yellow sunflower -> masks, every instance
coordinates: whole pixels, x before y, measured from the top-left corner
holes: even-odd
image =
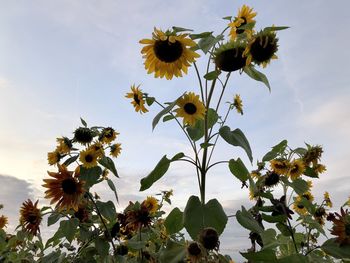
[[[94,151],[97,156],[97,158],[100,158],[104,156],[105,154],[103,144],[100,142],[97,141],[92,144],[92,145],[88,147],[88,150]]]
[[[299,214],[301,215],[305,215],[307,213],[307,209],[305,207],[302,203],[301,200],[302,202],[302,197],[300,196],[298,196],[295,200],[293,204],[293,210]]]
[[[324,199],[326,206],[330,207],[330,209],[333,205],[332,202],[330,198],[330,196],[328,192],[325,192],[324,195]]]
[[[158,209],[159,205],[158,204],[158,200],[155,198],[151,196],[149,196],[142,202],[141,206],[145,208],[149,211],[150,214],[154,214]]]
[[[204,104],[200,101],[199,96],[192,92],[189,92],[177,101],[177,106],[179,106],[179,108],[175,110],[177,118],[178,117],[182,117],[184,125],[187,124],[193,127],[197,120],[204,119],[205,112],[206,110]]]
[[[234,100],[233,104],[239,114],[243,115],[243,106],[242,101],[240,97],[240,95],[236,94],[234,98]]]
[[[59,211],[65,209],[69,210],[71,208],[78,212],[78,206],[82,197],[84,192],[83,187],[84,182],[78,180],[77,175],[73,176],[73,172],[68,170],[64,165],[58,165],[59,171],[56,173],[52,172],[48,172],[49,176],[53,177],[55,179],[44,179],[45,184],[42,186],[49,189],[45,191],[45,198],[51,199],[51,204],[56,203],[56,207]]]
[[[239,29],[239,27],[256,21],[253,18],[258,14],[255,12],[253,12],[253,8],[251,8],[245,5],[244,5],[239,9],[237,17],[230,23],[229,22],[230,31],[229,35],[232,41],[233,40],[237,37],[237,34],[241,34],[241,33],[245,32],[249,34],[251,33],[251,30],[250,30]]]
[[[289,168],[289,164],[288,160],[280,159],[273,159],[275,160],[271,160],[270,163],[271,169],[276,173],[280,175],[288,174],[287,173]]]
[[[104,128],[101,133],[99,137],[99,139],[102,143],[106,144],[110,144],[112,141],[116,139],[117,135],[119,135],[120,134],[113,129],[114,128],[109,127],[108,128]]]
[[[2,215],[0,217],[0,229],[3,229],[8,223],[8,218],[6,216]]]
[[[149,111],[145,108],[145,101],[143,98],[143,94],[141,90],[140,88],[139,90],[139,84],[136,88],[134,84],[133,86],[132,84],[131,89],[132,92],[126,94],[125,98],[131,98],[132,100],[131,104],[134,106],[136,112],[145,113]]]
[[[316,164],[315,169],[315,171],[319,174],[323,173],[327,170],[325,165],[321,164]]]
[[[81,151],[80,154],[79,160],[80,160],[83,166],[83,167],[87,168],[91,168],[97,166],[97,161],[99,156],[97,152],[95,150],[91,149],[88,148],[88,149]]]
[[[173,76],[178,77],[182,77],[182,73],[186,74],[191,63],[195,62],[195,58],[199,58],[199,54],[190,49],[196,45],[196,43],[188,37],[188,34],[176,34],[176,32],[168,31],[164,32],[155,28],[151,39],[143,39],[139,42],[145,45],[141,51],[145,60],[144,64],[149,74],[154,72],[154,76],[162,78],[164,77],[169,80],[173,78]]]
[[[36,234],[41,232],[40,231],[39,227],[42,220],[41,210],[37,207],[38,201],[38,200],[34,203],[29,199],[23,203],[20,209],[20,223],[26,231],[34,235],[38,235]]]
[[[67,138],[65,137],[61,137],[63,138],[57,138],[56,140],[58,144],[56,151],[57,151],[61,154],[65,154],[69,153],[72,147],[72,145],[71,141]]]
[[[121,151],[122,150],[121,145],[120,143],[117,143],[111,146],[110,155],[114,157],[118,157],[120,155]]]
[[[291,164],[290,163],[289,175],[292,180],[294,180],[301,176],[305,170],[305,166],[302,160],[298,159],[294,159],[296,160],[293,160]]]
[[[56,150],[52,152],[50,152],[47,154],[47,158],[49,165],[54,165],[58,163],[60,161],[61,157],[60,153]]]

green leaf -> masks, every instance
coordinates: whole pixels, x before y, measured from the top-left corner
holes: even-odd
[[[217,70],[213,70],[215,71],[212,71],[208,73],[203,76],[205,78],[203,79],[209,80],[213,80],[217,78],[218,78],[218,77],[221,73],[221,71]]]
[[[262,160],[263,162],[269,161],[275,158],[284,151],[287,145],[287,140],[283,140],[278,144],[273,147],[272,146],[272,150],[266,154],[265,155]]]
[[[184,245],[177,243],[174,242],[169,239],[166,245],[166,248],[161,249],[159,254],[160,256],[160,258],[159,259],[161,263],[177,263],[183,261],[184,257],[185,259],[186,252],[185,245]]]
[[[73,156],[65,160],[63,164],[67,167],[68,166],[72,163],[76,161],[78,159],[79,155],[75,155],[77,156]]]
[[[171,103],[157,114],[154,118],[152,122],[152,130],[154,130],[154,129],[158,123],[161,118],[166,114],[171,111],[176,104],[177,102],[183,95],[181,95],[181,96]]]
[[[168,159],[166,155],[164,155],[153,170],[146,177],[142,178],[140,182],[141,184],[140,191],[143,191],[149,188],[165,174],[169,168],[171,162],[179,159],[183,157],[185,155],[182,153],[177,153],[172,159]]]
[[[312,168],[307,166],[304,171],[303,174],[309,177],[314,178],[319,178],[319,177],[316,171]]]
[[[292,181],[290,185],[298,195],[301,195],[308,191],[309,187],[308,188],[308,183],[304,180],[300,178],[295,179],[297,180]]]
[[[239,223],[245,228],[256,233],[262,233],[264,230],[254,218],[250,212],[246,210],[244,206],[242,206],[242,211],[238,210],[236,214],[236,218]]]
[[[261,237],[264,245],[264,249],[271,248],[272,248],[278,245],[278,243],[276,239],[276,231],[273,229],[267,229],[261,233]]]
[[[266,76],[262,73],[257,70],[252,66],[246,66],[245,68],[244,66],[244,71],[248,76],[257,81],[263,82],[268,88],[271,93],[271,88],[268,80]]]
[[[274,216],[270,215],[265,215],[267,214],[262,213],[262,219],[266,221],[266,222],[273,223],[281,223],[285,222],[286,218],[287,219],[286,215],[278,215]]]
[[[109,243],[104,239],[100,238],[96,238],[95,241],[95,246],[98,253],[102,258],[105,258],[109,253]]]
[[[232,131],[230,129],[228,126],[223,126],[219,131],[220,136],[228,143],[234,146],[238,146],[244,149],[247,154],[249,159],[251,162],[253,161],[252,152],[248,141],[243,132],[239,129],[238,128]]]
[[[183,212],[181,212],[179,208],[176,207],[171,211],[167,217],[164,222],[166,229],[169,234],[173,234],[179,232],[184,227],[183,224]]]
[[[110,221],[112,221],[116,219],[116,215],[117,216],[115,207],[112,201],[105,202],[97,201],[96,200],[96,205],[98,208],[102,216],[109,220]]]
[[[284,30],[289,28],[291,27],[285,26],[277,26],[275,27],[266,27],[262,30],[267,31],[275,31]]]
[[[43,263],[48,263],[57,262],[61,254],[59,251],[54,251],[50,253],[42,258],[40,262]]]
[[[49,226],[54,224],[63,216],[60,213],[52,212],[48,218],[47,223],[48,225],[46,226]]]
[[[87,127],[87,125],[86,121],[82,118],[80,117],[81,122],[84,127]]]
[[[175,117],[174,115],[167,115],[163,117],[163,122],[165,122],[169,121],[176,118]]]
[[[119,200],[115,185],[114,184],[112,180],[108,179],[107,180],[108,185],[113,192],[114,192],[117,202],[119,203]]]
[[[298,254],[293,254],[282,258],[280,258],[275,262],[282,263],[307,263],[309,262],[307,257],[304,256],[306,255]]]
[[[293,152],[299,154],[297,155],[303,156],[307,151],[307,149],[300,147],[295,149],[294,148]]]
[[[291,236],[291,234],[290,227],[285,224],[281,223],[277,223],[276,226],[284,236]],[[293,232],[295,232],[294,229]]]
[[[190,126],[186,128],[188,134],[193,141],[197,141],[204,136],[205,131],[204,130],[205,125],[204,120],[198,120],[193,127]],[[208,123],[208,129],[212,128],[216,123],[219,117],[217,113],[214,109],[210,108],[209,109],[207,113]]]
[[[129,247],[135,250],[139,250],[145,248],[145,247],[147,243],[146,241],[134,240],[128,240],[128,247]]]
[[[115,165],[113,161],[110,157],[104,156],[99,160],[99,162],[100,164],[112,172],[115,176],[119,178],[118,173],[116,169]]]
[[[71,219],[63,221],[60,222],[60,226],[59,229],[62,233],[65,238],[71,243],[73,241],[75,234],[76,231],[79,224],[79,220],[75,218],[71,218]]]
[[[267,250],[263,250],[256,252],[252,252],[244,253],[240,252],[241,255],[247,259],[252,262],[274,262],[276,259],[275,251],[271,249],[265,249]]]
[[[251,22],[246,24],[245,24],[238,27],[238,29],[245,30],[250,30],[254,28],[255,24],[255,22]]]
[[[180,27],[173,26],[172,28],[174,32],[179,32],[190,31],[194,31],[192,29],[188,29]]]
[[[223,35],[219,35],[216,37],[210,35],[206,37],[201,39],[198,43],[199,48],[206,54],[213,46],[223,39],[224,36]]]
[[[88,188],[92,186],[97,183],[99,178],[102,173],[102,169],[98,166],[91,168],[85,168],[82,166],[80,166],[80,174],[79,179],[85,181],[85,183],[84,187]]]
[[[248,178],[249,172],[240,158],[238,158],[237,161],[233,159],[232,158],[229,162],[229,168],[232,174],[236,177],[241,181],[243,182],[247,180]]]
[[[150,106],[154,103],[155,99],[154,97],[146,97],[146,102],[148,106]]]
[[[189,35],[192,40],[203,38],[205,38],[211,35],[212,35],[213,32],[202,32],[204,33],[196,34],[191,34]]]
[[[232,16],[225,16],[227,17],[223,17],[222,19],[231,21],[232,20]]]
[[[188,201],[183,214],[184,225],[191,238],[195,240],[202,229],[206,227],[211,227],[215,228],[219,235],[222,233],[226,225],[228,219],[220,203],[215,199],[211,199],[207,204],[203,205],[197,196],[191,196]]]

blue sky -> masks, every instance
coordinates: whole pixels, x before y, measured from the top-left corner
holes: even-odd
[[[290,29],[279,32],[279,58],[263,71],[268,76],[272,89],[271,95],[263,85],[236,73],[232,78],[224,100],[230,100],[235,93],[241,93],[245,115],[232,114],[228,124],[233,128],[238,127],[245,132],[253,150],[254,160],[258,159],[274,145],[283,139],[288,139],[292,147],[302,146],[304,142],[323,145],[325,152],[323,158],[328,170],[318,181],[314,181],[316,195],[320,199],[324,191],[329,190],[335,206],[339,207],[348,196],[350,180],[348,173],[350,123],[348,117],[350,113],[349,69],[350,49],[348,1],[339,1],[335,4],[329,1],[181,1],[65,1],[12,1],[2,2],[0,12],[0,98],[0,167],[1,201],[5,206],[3,212],[16,222],[20,204],[26,197],[37,198],[44,204],[42,182],[50,168],[47,164],[46,154],[55,148],[55,138],[63,135],[70,136],[82,117],[91,125],[112,126],[120,132],[119,140],[124,150],[116,163],[122,178],[116,181],[122,201],[119,209],[129,200],[144,198],[148,194],[155,194],[159,190],[174,189],[174,203],[182,207],[190,195],[198,193],[195,177],[190,167],[185,165],[174,165],[167,175],[146,193],[139,193],[139,180],[151,170],[163,154],[172,155],[181,151],[189,152],[185,139],[173,123],[160,124],[152,133],[151,121],[159,109],[151,108],[149,113],[142,116],[134,112],[130,102],[123,97],[133,83],[142,84],[142,89],[162,101],[174,100],[185,91],[197,89],[197,81],[192,67],[186,77],[170,81],[155,79],[145,72],[141,55],[139,40],[150,36],[154,26],[166,29],[174,25],[193,29],[197,32],[210,31],[220,32],[226,25],[222,17],[235,14],[242,4],[248,4],[258,12],[257,28],[273,25],[289,25]],[[218,198],[224,205],[227,211],[232,213],[246,201],[247,192],[239,190],[241,184],[231,176],[225,165],[212,170],[208,178],[208,198]],[[233,226],[225,235],[225,248],[237,250],[247,248],[237,244],[244,233]],[[247,161],[243,152],[221,143],[214,157],[218,160],[241,156]],[[199,59],[199,65],[203,71],[204,59]]]

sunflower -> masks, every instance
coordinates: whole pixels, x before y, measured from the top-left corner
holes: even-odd
[[[73,140],[79,143],[84,145],[87,144],[91,143],[91,142],[93,139],[94,135],[92,131],[89,128],[85,127],[78,127],[74,132],[74,138]]]
[[[110,155],[114,157],[118,157],[120,155],[121,151],[122,150],[121,145],[120,143],[115,143],[117,144],[114,144],[111,146]]]
[[[8,218],[6,216],[2,215],[0,217],[0,229],[3,229],[8,223]]]
[[[233,106],[234,106],[239,114],[243,115],[243,106],[242,101],[240,97],[240,95],[236,94],[234,98]]]
[[[155,213],[158,209],[159,206],[158,201],[157,199],[151,196],[149,196],[142,202],[141,206],[148,210],[150,214],[155,214]]]
[[[149,74],[154,72],[154,76],[162,78],[164,77],[169,80],[173,78],[173,76],[178,77],[182,77],[182,73],[186,74],[191,63],[195,62],[195,59],[199,57],[199,54],[190,49],[196,45],[196,43],[188,37],[188,34],[177,34],[176,32],[168,31],[164,32],[155,28],[151,39],[142,39],[139,43],[146,45],[142,48],[141,52],[145,60],[144,64]]]
[[[239,9],[237,17],[228,25],[230,27],[230,31],[229,35],[233,41],[237,36],[237,34],[241,34],[245,32],[249,34],[251,33],[251,30],[239,29],[239,27],[243,26],[249,23],[254,23],[255,21],[253,18],[258,14],[255,12],[253,12],[253,8],[251,8],[245,5],[244,5]]]
[[[178,117],[183,117],[183,125],[187,124],[193,127],[197,120],[204,119],[205,112],[206,110],[204,104],[200,101],[199,96],[192,92],[189,92],[177,101],[177,106],[179,106],[179,108],[175,110],[177,118]]]
[[[242,68],[247,65],[247,59],[245,55],[244,56],[244,52],[246,48],[246,44],[242,42],[239,42],[233,41],[222,45],[214,51],[214,61],[217,67],[221,70],[226,72],[230,72],[238,70]]]
[[[278,49],[278,39],[275,32],[271,31],[262,31],[253,37],[244,53],[248,57],[247,59],[248,63],[253,62],[258,65],[262,65],[264,68],[270,63],[271,59],[277,59],[276,53]]]
[[[324,219],[327,215],[325,208],[321,207],[318,207],[315,212],[314,215],[315,220],[319,223],[319,224],[324,225],[325,223]]]
[[[325,165],[321,164],[316,164],[315,168],[314,168],[317,173],[318,174],[319,174],[323,173],[327,170]]]
[[[289,175],[292,180],[294,180],[301,176],[305,170],[305,166],[302,160],[298,159],[294,159],[290,165]]]
[[[297,213],[301,215],[305,215],[307,213],[307,209],[305,207],[302,203],[302,197],[300,196],[298,196],[295,200],[293,204],[293,210],[297,212]]]
[[[268,187],[272,187],[276,185],[277,185],[280,180],[280,175],[274,172],[269,172],[269,174],[268,172],[264,178],[264,185]]]
[[[218,250],[220,244],[219,237],[219,236],[215,228],[209,227],[207,227],[202,230],[199,235],[199,240],[200,242],[203,246],[205,248],[208,250],[214,250],[212,249]]]
[[[37,208],[38,200],[33,204],[33,202],[29,199],[23,203],[21,208],[20,209],[20,223],[26,231],[34,235],[35,235],[39,232],[40,234],[40,231],[39,226],[42,220],[42,216],[39,208]]]
[[[328,206],[330,208],[333,206],[332,202],[330,198],[330,196],[328,192],[325,192],[324,195],[324,201],[327,207]]]
[[[48,164],[50,165],[54,165],[58,163],[60,161],[61,157],[60,153],[56,150],[52,152],[49,152],[47,155]]]
[[[89,148],[87,149],[82,151],[81,150],[79,159],[82,163],[83,167],[87,168],[91,168],[97,166],[98,152],[94,151],[96,150],[90,149]]]
[[[144,113],[148,112],[144,105],[145,105],[145,101],[143,98],[143,94],[141,90],[140,88],[139,90],[139,84],[136,88],[134,84],[133,86],[132,84],[131,89],[132,92],[126,94],[125,98],[131,98],[132,100],[131,104],[134,106],[136,112]]]
[[[66,137],[61,137],[63,138],[57,138],[56,140],[58,144],[58,145],[56,149],[60,154],[65,154],[69,153],[73,146],[71,141]]]
[[[336,212],[334,218],[332,218],[333,224],[331,234],[337,236],[336,240],[339,244],[344,245],[350,245],[350,215],[348,211],[341,208],[341,214],[337,213]]]
[[[303,157],[303,160],[306,165],[308,165],[311,163],[315,165],[317,164],[321,157],[323,152],[322,146],[318,145],[314,146],[308,146],[308,148],[306,152]]]
[[[90,147],[89,145],[88,150],[90,150],[94,152],[96,154],[97,158],[100,158],[104,156],[105,155],[104,151],[104,147],[103,147],[102,143],[97,141],[98,142],[94,142]]]
[[[113,129],[114,128],[109,127],[108,128],[104,128],[101,133],[99,137],[99,139],[102,143],[106,144],[110,144],[112,141],[116,139],[117,135],[119,135],[120,134]]]
[[[59,211],[65,209],[69,210],[71,208],[78,212],[78,206],[82,197],[84,192],[83,187],[84,182],[77,179],[77,175],[73,176],[73,172],[68,170],[64,165],[58,165],[58,173],[48,172],[49,176],[53,177],[55,179],[44,179],[45,184],[42,186],[49,189],[45,191],[45,198],[51,199],[51,204],[56,203],[56,207]]]
[[[197,262],[201,262],[200,261],[204,255],[204,250],[201,245],[201,244],[195,241],[194,241],[187,243],[187,255],[191,263]]]
[[[273,159],[275,160],[271,160],[270,163],[271,169],[276,173],[280,175],[283,175],[287,173],[288,172],[289,164],[288,160],[282,159]]]
[[[84,223],[88,221],[90,217],[91,212],[87,204],[85,203],[80,203],[78,206],[78,210],[74,212],[74,217],[78,219],[80,221],[78,222]]]

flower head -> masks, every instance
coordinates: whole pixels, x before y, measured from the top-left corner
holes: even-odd
[[[47,158],[49,165],[54,165],[58,163],[59,163],[59,162],[61,158],[61,153],[60,155],[59,151],[55,150],[56,151],[50,152],[47,154]]]
[[[3,229],[8,223],[8,218],[6,216],[2,215],[0,217],[0,229]]]
[[[201,245],[200,243],[193,241],[194,242],[189,242],[187,245],[187,253],[188,257],[190,260],[190,262],[200,262],[201,259],[204,255],[204,250]]]
[[[92,131],[89,128],[85,127],[78,127],[74,132],[74,138],[73,140],[79,143],[84,145],[90,143],[93,139],[94,136]]]
[[[233,106],[234,106],[239,114],[243,115],[243,105],[242,101],[240,97],[240,95],[236,94],[234,98]]]
[[[24,229],[30,233],[34,235],[35,235],[39,232],[40,232],[39,226],[42,220],[42,216],[39,208],[37,208],[38,200],[34,203],[30,200],[29,199],[23,203],[21,208],[20,211],[20,222]]]
[[[142,202],[141,207],[142,207],[148,210],[150,214],[155,214],[156,210],[157,211],[159,206],[158,201],[157,199],[151,196],[149,196]]]
[[[67,168],[63,165],[58,165],[58,173],[48,172],[49,176],[53,177],[53,179],[44,179],[43,187],[48,188],[45,192],[45,198],[51,199],[51,204],[56,203],[56,207],[59,210],[67,209],[68,210],[71,208],[77,211],[80,202],[84,192],[83,187],[84,182],[80,181],[76,178],[77,176],[73,176],[73,172],[67,170]]]
[[[102,143],[109,144],[116,139],[117,135],[119,135],[120,134],[113,129],[114,128],[108,127],[103,129],[99,137],[99,139]]]
[[[121,145],[120,143],[115,143],[117,144],[113,144],[111,147],[110,151],[110,155],[116,158],[117,157],[120,155],[121,151],[122,150]]]
[[[326,191],[324,194],[324,199],[326,206],[328,206],[330,208],[333,206],[332,201],[331,201],[329,193]]]
[[[199,235],[199,240],[200,242],[203,246],[205,248],[208,250],[218,249],[219,247],[220,242],[219,241],[219,236],[215,228],[207,227],[202,230]]]
[[[335,213],[335,215],[332,219],[333,223],[331,234],[337,236],[336,241],[342,245],[349,245],[350,243],[350,215],[348,210],[343,210],[345,209],[341,208],[341,213]]]
[[[92,149],[89,149],[89,148],[80,152],[80,156],[79,159],[84,167],[86,168],[90,168],[94,167],[98,165],[97,162],[99,156],[97,152]]]
[[[144,100],[142,91],[139,88],[140,85],[139,84],[136,88],[135,85],[132,85],[131,88],[131,92],[126,94],[125,98],[131,98],[132,100],[131,104],[134,106],[136,112],[145,113],[149,111],[145,108],[145,100]]]
[[[57,138],[56,140],[58,144],[56,151],[57,151],[61,154],[65,154],[69,153],[73,146],[71,140],[70,141],[67,137],[63,137],[61,138]]]
[[[302,175],[305,170],[305,166],[302,160],[298,159],[296,159],[291,162],[289,171],[289,175],[292,180],[294,180],[298,178]]]
[[[274,172],[269,172],[269,174],[268,172],[264,178],[264,185],[268,187],[272,187],[276,185],[280,180],[280,175]]]
[[[271,160],[270,163],[271,169],[276,173],[280,175],[282,175],[287,174],[289,166],[289,164],[288,160],[280,159],[273,159],[275,160]]]
[[[253,18],[255,17],[257,13],[253,12],[253,8],[251,8],[245,5],[244,5],[239,9],[238,13],[233,22],[229,23],[230,31],[229,35],[232,41],[233,40],[237,37],[237,34],[241,34],[245,32],[249,34],[250,32],[251,34],[251,30],[240,29],[240,27],[245,25],[249,23],[254,23],[255,21]]]
[[[247,65],[247,59],[245,55],[244,56],[244,52],[246,48],[246,44],[242,42],[238,42],[234,41],[235,42],[229,42],[225,44],[220,46],[219,48],[215,50],[214,56],[214,60],[216,65],[220,70],[228,72],[232,72],[241,69],[245,66]]]
[[[178,34],[172,31],[168,31],[164,32],[155,28],[151,39],[143,39],[139,42],[145,45],[141,51],[145,60],[144,64],[149,74],[154,72],[155,77],[170,79],[174,77],[182,77],[182,73],[187,74],[187,70],[191,63],[195,62],[195,59],[200,56],[190,48],[196,46],[196,44],[193,40],[189,38],[187,34]]]
[[[175,110],[176,114],[176,116],[184,118],[183,119],[183,123],[192,126],[194,126],[197,120],[204,119],[205,112],[206,110],[204,104],[200,101],[199,96],[192,92],[189,92],[177,101],[177,106],[180,107]]]

